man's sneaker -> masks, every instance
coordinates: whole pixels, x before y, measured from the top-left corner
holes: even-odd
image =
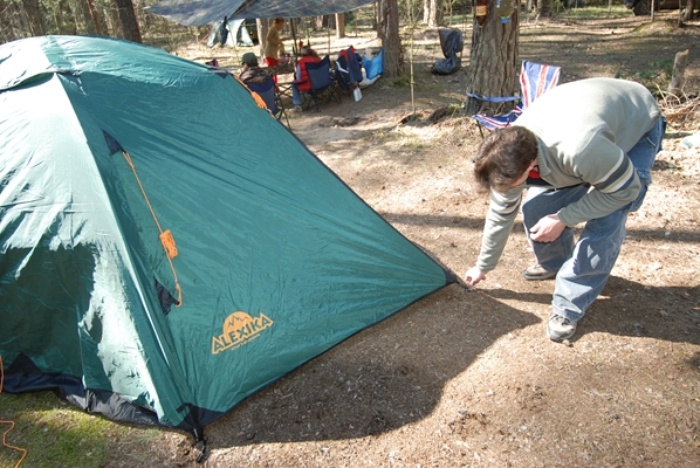
[[[301,112],[303,111],[302,106],[298,105],[295,105],[292,109],[293,112]]]
[[[532,281],[544,280],[554,278],[557,274],[557,270],[550,270],[545,268],[538,263],[524,270],[522,274],[525,280]]]
[[[576,323],[571,321],[568,319],[559,315],[554,314],[550,318],[548,322],[547,332],[550,339],[553,341],[559,342],[570,339],[576,333]]]

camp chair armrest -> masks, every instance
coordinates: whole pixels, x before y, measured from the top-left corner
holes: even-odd
[[[514,101],[518,101],[522,98],[516,95],[512,96],[501,97],[491,96],[483,96],[475,93],[467,92],[467,97],[471,98],[485,102],[496,103],[502,103]]]

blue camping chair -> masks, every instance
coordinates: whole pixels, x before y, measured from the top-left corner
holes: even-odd
[[[281,122],[281,118],[284,117],[288,128],[290,128],[289,121],[284,108],[282,104],[281,99],[276,90],[274,81],[271,75],[262,83],[258,83],[250,81],[245,84],[252,91],[258,94],[262,98],[271,114],[279,121]]]
[[[311,87],[308,93],[312,98],[317,111],[319,110],[318,103],[320,101],[328,103],[332,100],[339,104],[341,101],[341,97],[339,93],[337,84],[332,74],[330,66],[330,58],[326,55],[322,60],[316,63],[307,63],[306,68],[311,85]]]
[[[560,76],[561,68],[556,66],[545,65],[523,60],[520,74],[521,96],[498,97],[484,96],[469,92],[467,94],[472,111],[470,113],[479,126],[480,132],[483,138],[482,127],[492,130],[506,127],[512,124],[531,103],[545,92],[558,84]],[[478,110],[484,102],[497,104],[511,102],[515,103],[514,108],[505,114],[497,115],[479,114]]]

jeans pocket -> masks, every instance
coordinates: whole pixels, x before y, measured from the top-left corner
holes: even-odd
[[[643,183],[651,183],[651,173],[655,159],[662,146],[662,142],[665,131],[665,120],[663,116],[660,116],[658,121],[654,125],[637,143],[629,152],[628,155],[634,166],[639,176]]]

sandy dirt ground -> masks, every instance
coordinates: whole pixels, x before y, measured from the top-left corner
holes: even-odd
[[[697,94],[700,89],[700,24],[694,22],[679,30],[672,19],[633,18],[522,22],[520,58],[563,66],[562,82],[590,76],[616,76],[642,80],[683,49],[691,49],[686,103],[663,102],[669,121],[666,143],[653,172],[654,184],[641,211],[630,215],[626,242],[608,285],[587,314],[570,346],[550,342],[544,333],[554,282],[525,282],[519,273],[533,262],[521,226],[516,226],[499,267],[473,291],[453,284],[355,336],[258,393],[206,429],[209,455],[201,466],[338,467],[564,466],[697,467],[700,457],[700,148],[683,148],[681,139],[700,130]],[[440,54],[436,31],[414,31],[414,102],[409,88],[381,80],[365,90],[360,103],[345,96],[343,103],[289,116],[292,129],[324,163],[404,235],[428,251],[460,276],[477,257],[487,200],[471,186],[470,161],[481,138],[473,120],[458,113],[444,118],[428,118],[437,110],[463,104],[467,85],[465,70],[449,76],[433,76],[428,68]],[[191,466],[197,451],[186,435],[166,432],[152,447],[152,459],[142,466]],[[334,43],[336,49],[352,44],[361,50],[377,45],[376,41],[352,38]],[[129,454],[116,454],[110,466],[134,466],[142,464]],[[465,60],[468,64],[471,29],[466,27]]]

